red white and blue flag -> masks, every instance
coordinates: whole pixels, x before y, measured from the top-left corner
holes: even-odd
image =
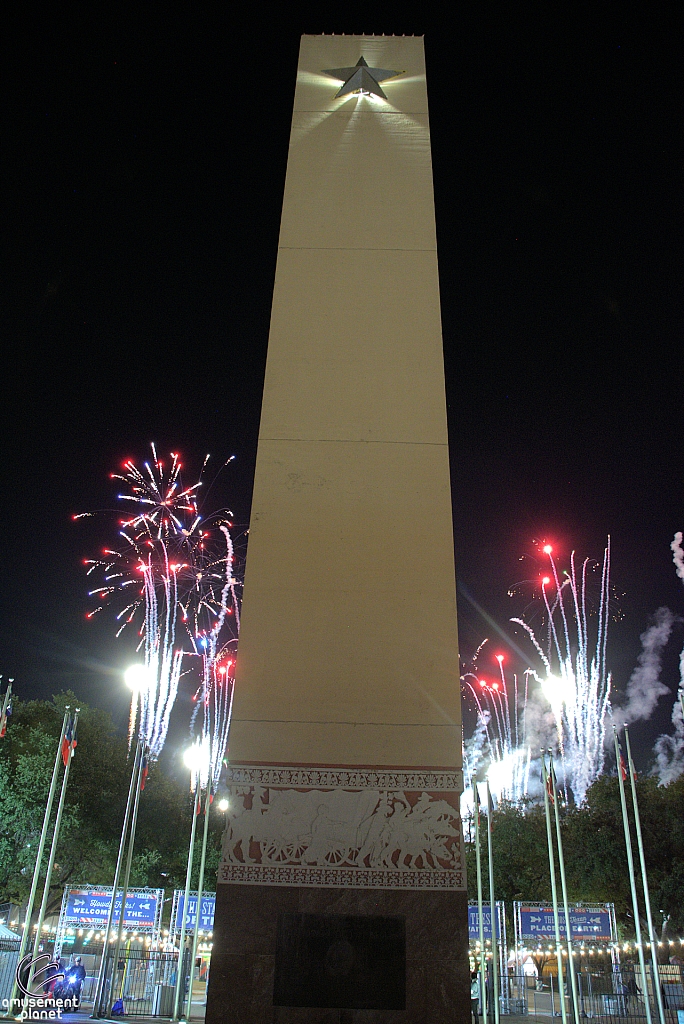
[[[5,736],[8,719],[12,712],[12,684],[13,680],[10,680],[3,698],[0,702],[0,740]]]
[[[10,701],[0,714],[0,740],[5,736],[8,722],[8,718],[12,713],[12,706]]]
[[[69,717],[66,730],[62,742],[62,758],[65,768],[77,745],[76,728],[73,718]]]
[[[628,770],[622,753],[620,753],[619,764],[619,768],[621,776],[623,782],[627,781],[628,777]],[[633,773],[634,780],[636,781],[638,777],[635,769]]]

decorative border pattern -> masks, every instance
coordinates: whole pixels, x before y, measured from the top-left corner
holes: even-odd
[[[462,770],[444,771],[432,771],[428,769],[416,769],[328,768],[319,768],[264,766],[243,766],[234,764],[227,766],[226,779],[229,785],[257,785],[290,788],[357,789],[402,790],[441,792],[463,792],[463,774]]]
[[[303,868],[298,866],[278,867],[263,867],[259,865],[231,865],[223,862],[219,870],[219,883],[228,882],[252,885],[272,885],[320,887],[386,888],[408,890],[428,890],[439,889],[462,890],[466,888],[463,871],[446,871],[434,872],[406,870],[402,871],[363,870],[351,868]]]

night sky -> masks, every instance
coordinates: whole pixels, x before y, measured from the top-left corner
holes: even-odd
[[[86,622],[87,588],[81,562],[110,539],[105,521],[73,524],[72,513],[113,506],[116,489],[107,476],[129,455],[141,460],[154,440],[160,452],[180,450],[193,475],[209,451],[216,466],[237,455],[215,484],[211,504],[232,508],[239,533],[248,520],[299,36],[303,32],[426,34],[451,451],[462,657],[468,659],[484,636],[497,636],[472,600],[505,630],[533,595],[507,597],[512,583],[539,576],[532,540],[551,540],[564,566],[570,550],[600,558],[609,532],[620,621],[611,625],[609,656],[618,690],[625,688],[650,616],[661,604],[684,616],[684,589],[674,574],[669,543],[684,523],[682,483],[682,147],[681,22],[646,4],[451,5],[449,22],[419,12],[407,18],[378,4],[250,6],[183,4],[130,10],[114,5],[63,9],[15,24],[5,61],[3,379],[3,516],[0,603],[0,672],[15,676],[18,695],[45,697],[67,687],[123,719],[127,700],[118,674],[132,659],[134,640],[114,640],[111,617]],[[656,735],[668,726],[672,702],[665,697],[652,721],[632,731],[644,764]],[[663,677],[675,693],[684,630],[679,626],[665,658]],[[407,509],[409,533],[431,529],[418,508]]]

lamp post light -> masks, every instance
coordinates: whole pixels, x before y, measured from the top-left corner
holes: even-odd
[[[186,881],[181,919],[181,924],[178,945],[178,961],[172,1020],[178,1021],[181,1007],[184,970],[184,948],[186,936],[186,925],[188,914],[189,897],[193,864],[197,818],[199,813],[201,793],[200,782],[201,770],[203,766],[203,753],[200,741],[196,741],[193,745],[185,750],[183,757],[185,765],[190,769],[191,779],[194,784],[194,794],[191,832],[186,875]],[[190,993],[192,989],[192,976],[193,964],[191,964]],[[201,897],[198,891],[198,902]]]
[[[137,693],[149,685],[149,670],[143,665],[139,664],[135,664],[126,669],[124,676],[124,681],[126,685],[133,693]]]
[[[144,783],[146,770],[146,760],[143,740],[139,737],[135,752],[127,802],[121,834],[112,888],[112,898],[103,935],[103,951],[96,986],[92,1018],[98,1018],[107,1008],[106,989],[106,968],[108,943],[113,941],[112,931],[117,893],[122,870],[124,868],[123,886],[115,949],[109,993],[113,995],[118,966],[118,957],[123,935],[126,896],[129,882],[135,836],[140,795]],[[141,664],[133,664],[124,673],[124,684],[133,692],[137,708],[139,692],[149,685],[149,670]],[[124,856],[128,839],[128,856],[124,867]]]
[[[208,835],[209,815],[211,800],[211,788],[208,783],[206,790],[204,809],[205,816],[198,882],[198,889],[195,922],[193,933],[190,966],[190,973],[186,1009],[186,1019],[190,1021],[194,975],[194,970],[199,934],[200,917],[202,905],[207,843]]]

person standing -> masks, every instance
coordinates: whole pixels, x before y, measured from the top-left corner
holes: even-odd
[[[479,1024],[479,1019],[480,1011],[479,1007],[480,999],[480,986],[478,972],[473,970],[471,973],[471,1008],[472,1024]]]
[[[82,958],[78,955],[68,973],[70,984],[72,998],[76,1007],[80,1004],[80,1000],[81,992],[86,975],[86,971],[82,963]]]

